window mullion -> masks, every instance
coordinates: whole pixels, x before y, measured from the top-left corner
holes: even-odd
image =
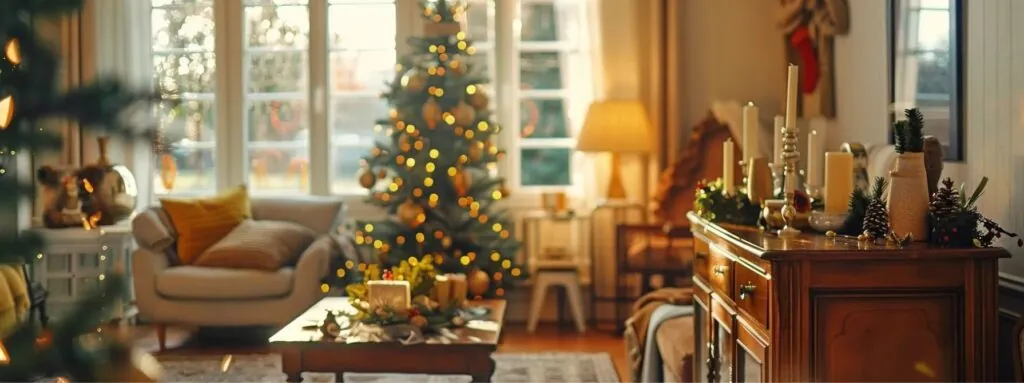
[[[214,156],[216,160],[215,170],[217,190],[225,190],[234,185],[245,183],[245,176],[243,163],[247,162],[244,157],[244,123],[242,103],[244,99],[242,86],[242,71],[233,68],[242,68],[242,56],[241,43],[244,32],[241,28],[242,10],[241,3],[234,1],[214,2],[215,32],[215,58],[217,67],[216,76],[216,120]]]
[[[328,69],[329,55],[327,51],[328,39],[328,12],[326,0],[309,1],[308,10],[310,21],[308,56],[309,73],[308,80],[309,101],[312,113],[309,118],[310,129],[308,142],[310,159],[309,170],[309,179],[310,195],[327,195],[331,194],[330,183],[333,173],[331,169],[331,130],[326,106],[327,100]]]
[[[506,161],[499,162],[499,174],[506,177],[510,185],[520,185],[520,176],[519,172],[521,157],[518,142],[516,141],[519,117],[519,91],[520,75],[518,54],[520,34],[518,29],[519,7],[519,0],[495,0],[494,35],[495,42],[493,50],[495,74],[492,85],[496,93],[496,100],[507,100],[496,104],[496,113],[499,124],[502,128],[496,142],[507,150]]]
[[[424,25],[421,10],[420,4],[418,0],[395,0],[396,20],[396,47],[397,58],[412,53],[411,48],[407,42],[409,37],[422,35]]]

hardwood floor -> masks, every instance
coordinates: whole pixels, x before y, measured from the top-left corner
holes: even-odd
[[[586,334],[580,334],[570,327],[558,327],[554,325],[540,325],[535,333],[531,334],[527,332],[524,325],[512,324],[505,328],[499,352],[602,352],[610,354],[621,382],[628,381],[628,367],[623,339],[607,331],[590,329]],[[233,331],[229,333],[212,333],[208,329],[198,333],[193,329],[178,327],[168,327],[166,343],[168,349],[160,354],[155,330],[151,325],[134,326],[133,335],[135,346],[154,354],[177,355],[200,355],[233,353],[240,354],[270,352],[265,343],[266,336],[257,330]]]

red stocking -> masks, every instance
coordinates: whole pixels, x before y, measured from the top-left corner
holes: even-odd
[[[819,64],[815,48],[805,25],[801,25],[791,34],[789,43],[796,51],[800,57],[801,63],[800,67],[802,75],[801,84],[801,91],[806,94],[814,92],[819,78]]]

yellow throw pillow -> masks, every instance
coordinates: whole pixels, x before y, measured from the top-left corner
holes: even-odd
[[[242,185],[215,196],[191,199],[161,199],[162,208],[167,214],[174,227],[177,237],[176,249],[178,258],[184,266],[190,264],[211,246],[224,237],[243,221],[251,216],[251,208],[246,187]]]

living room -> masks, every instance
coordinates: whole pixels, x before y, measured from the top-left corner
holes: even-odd
[[[0,0],[0,195],[0,338],[0,381],[626,381],[799,381],[1024,380],[1019,346],[1024,322],[1024,264],[1017,232],[1024,229],[1018,178],[1024,78],[1014,22],[1024,9],[1014,0],[788,0],[784,1],[696,0]]]

